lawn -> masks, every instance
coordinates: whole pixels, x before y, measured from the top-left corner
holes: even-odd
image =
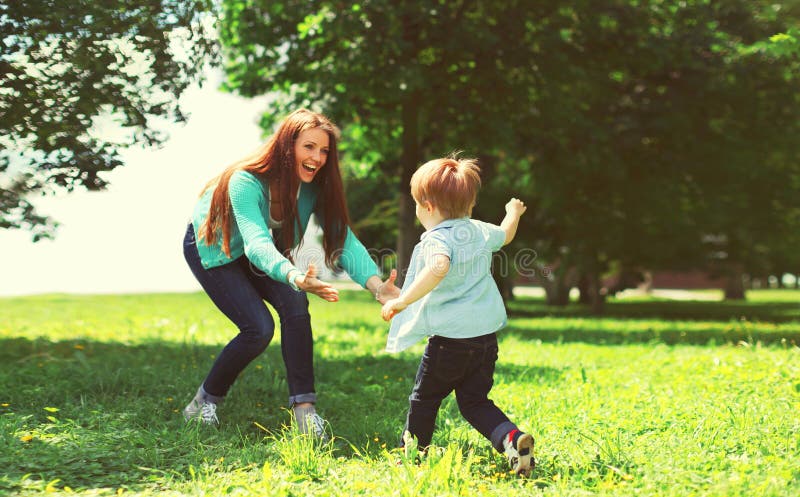
[[[33,495],[47,492],[86,495],[277,495],[293,496],[544,495],[797,496],[800,486],[800,291],[752,292],[747,303],[611,300],[604,318],[594,317],[577,305],[555,310],[532,298],[511,302],[509,328],[500,334],[500,355],[492,397],[515,421],[536,436],[538,467],[527,481],[508,474],[504,459],[461,419],[453,398],[446,399],[439,417],[433,450],[416,465],[394,450],[423,343],[397,356],[382,352],[387,328],[378,315],[378,305],[366,293],[344,292],[339,304],[312,301],[319,411],[331,423],[332,443],[320,444],[291,432],[283,367],[278,339],[244,372],[219,411],[222,424],[218,430],[184,423],[180,413],[232,331],[231,326],[202,293],[95,296],[50,295],[0,299],[0,494]]]

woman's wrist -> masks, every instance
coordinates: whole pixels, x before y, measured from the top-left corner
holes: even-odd
[[[382,283],[381,279],[376,275],[369,278],[365,284],[365,288],[372,293],[373,297],[378,300]]]
[[[303,275],[300,271],[296,269],[291,269],[287,274],[287,282],[296,292],[301,290],[297,284],[296,279]]]

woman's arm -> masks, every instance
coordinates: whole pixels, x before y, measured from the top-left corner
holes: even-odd
[[[248,173],[238,172],[233,175],[229,184],[229,194],[234,218],[242,237],[246,257],[259,269],[272,279],[290,284],[296,289],[312,293],[328,301],[338,301],[338,291],[330,284],[316,278],[316,268],[310,265],[305,275],[287,259],[277,248],[267,226],[260,204],[266,201],[260,184],[257,179]]]
[[[348,226],[347,232],[341,254],[336,262],[347,272],[351,279],[363,287],[369,289],[367,283],[373,276],[379,279],[380,272],[375,262],[366,249]]]
[[[231,204],[233,217],[242,237],[245,255],[255,266],[276,281],[286,282],[290,271],[298,269],[288,259],[284,257],[276,247],[261,210],[261,206],[265,201],[262,188],[257,179],[248,173],[242,172],[237,172],[231,178],[229,185],[229,197]]]
[[[365,286],[375,297],[376,300],[382,304],[384,304],[389,300],[396,298],[400,295],[400,290],[394,283],[397,276],[397,270],[393,268],[390,274],[386,281],[382,281],[377,275],[371,276],[367,281]]]

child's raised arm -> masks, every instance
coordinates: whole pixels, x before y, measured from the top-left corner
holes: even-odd
[[[397,298],[386,302],[382,308],[382,316],[385,321],[389,321],[392,317],[429,293],[437,286],[446,275],[449,270],[450,264],[450,259],[446,255],[440,254],[436,254],[431,258],[432,263],[424,268],[414,280],[407,290]]]
[[[500,225],[506,234],[505,240],[503,245],[509,244],[515,236],[517,230],[520,217],[527,209],[523,202],[513,197],[505,206],[506,211],[506,215]]]

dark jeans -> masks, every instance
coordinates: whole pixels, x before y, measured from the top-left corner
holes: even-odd
[[[286,370],[290,404],[316,401],[314,386],[313,355],[313,341],[306,293],[295,290],[286,283],[275,281],[253,266],[245,256],[224,265],[208,269],[203,268],[198,252],[193,226],[189,223],[184,240],[184,256],[194,275],[212,301],[238,328],[239,332],[224,348],[215,361],[202,386],[207,398],[216,402],[221,401],[243,369],[266,349],[274,335],[275,322],[264,302],[268,302],[276,309],[281,325],[281,349]]]
[[[502,451],[502,437],[517,428],[499,408],[487,396],[493,385],[493,375],[498,354],[497,334],[492,334],[466,339],[454,339],[436,336],[430,337],[419,367],[412,392],[409,398],[410,404],[405,429],[417,437],[420,448],[430,446],[437,414],[442,400],[454,390],[460,412],[469,423],[491,442],[496,449]]]

